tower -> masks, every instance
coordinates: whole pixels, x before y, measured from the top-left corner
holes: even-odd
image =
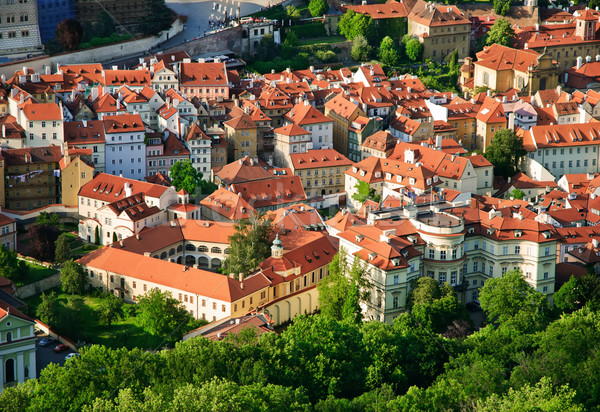
[[[585,41],[593,40],[595,37],[595,26],[598,19],[594,15],[590,10],[586,8],[586,9],[577,13],[575,21],[576,22],[575,35],[581,37]]]
[[[283,250],[282,243],[277,234],[276,237],[273,242],[271,248],[271,256],[274,258],[282,258],[283,254]]]

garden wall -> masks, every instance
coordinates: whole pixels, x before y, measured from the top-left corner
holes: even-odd
[[[18,288],[15,294],[18,298],[23,299],[30,297],[34,295],[39,294],[43,291],[47,290],[60,285],[60,276],[58,272],[56,274],[35,282]]]

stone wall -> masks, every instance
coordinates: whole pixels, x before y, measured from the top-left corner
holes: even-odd
[[[44,291],[60,285],[60,276],[58,272],[51,276],[27,285],[18,288],[15,294],[18,298],[23,299],[40,293]]]
[[[185,51],[191,56],[196,56],[201,54],[226,50],[230,50],[237,54],[243,54],[242,31],[242,27],[239,26],[226,29],[170,48],[163,51],[165,54],[181,51]]]

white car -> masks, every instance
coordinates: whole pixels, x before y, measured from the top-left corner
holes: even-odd
[[[65,360],[68,360],[79,356],[79,353],[71,353],[65,356]]]

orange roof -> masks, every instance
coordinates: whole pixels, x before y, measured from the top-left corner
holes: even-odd
[[[249,203],[236,193],[233,192],[224,187],[218,189],[210,195],[200,201],[201,205],[209,209],[230,220],[237,220],[247,218],[256,211]]]
[[[354,103],[345,98],[343,93],[339,93],[332,99],[325,103],[325,108],[327,108],[334,112],[340,116],[348,119],[358,111],[361,109]]]
[[[180,84],[182,87],[189,86],[226,86],[229,84],[225,63],[181,63],[180,68]]]
[[[106,133],[120,133],[136,131],[145,131],[144,125],[140,115],[138,114],[121,114],[119,115],[107,116],[103,117],[103,121]]]
[[[585,124],[569,124],[541,126],[534,126],[529,130],[524,132],[523,143],[525,149],[530,152],[535,151],[542,148],[563,147],[585,145],[600,145],[600,123],[594,122]]]
[[[144,281],[155,283],[171,288],[227,302],[233,302],[269,286],[269,281],[263,276],[252,276],[243,280],[243,288],[238,280],[212,272],[199,269],[186,267],[182,265],[126,251],[118,247],[107,246],[92,252],[79,259],[78,262],[82,265],[90,268],[108,271]]]
[[[334,149],[318,149],[316,150],[309,150],[305,153],[291,153],[290,158],[294,169],[299,170],[306,169],[343,166],[348,167],[353,164],[352,162]]]
[[[450,25],[467,24],[470,26],[470,22],[456,6],[436,6],[429,3],[415,6],[407,18],[423,25],[430,27],[446,26]]]
[[[279,169],[270,167],[261,159],[255,160],[247,156],[246,156],[217,169],[218,168],[213,169],[214,175],[218,177],[226,184],[238,183],[257,180],[270,179],[281,171],[285,171],[286,174],[292,172],[288,169]]]
[[[46,146],[44,147],[37,147],[18,149],[1,149],[0,154],[5,161],[7,166],[32,164],[53,163],[57,163],[63,158],[61,147],[59,146]]]
[[[103,70],[103,85],[108,86],[128,85],[129,86],[143,86],[151,84],[151,78],[149,69],[144,68],[136,70]]]
[[[393,149],[396,144],[396,140],[389,132],[380,130],[373,134],[367,137],[364,141],[362,145],[363,147],[372,149],[388,153]]]
[[[346,8],[354,11],[354,12],[368,16],[375,20],[381,19],[404,18],[408,16],[407,8],[403,2],[390,1],[384,4],[368,4],[353,6],[346,6]]]
[[[54,103],[28,103],[24,105],[23,104],[22,109],[24,114],[29,121],[43,121],[62,120],[62,113],[58,104]]]
[[[300,178],[296,176],[279,176],[264,180],[259,180],[232,184],[231,188],[234,193],[239,193],[242,198],[256,209],[266,207],[282,205],[289,203],[295,203],[305,201],[306,197]]]
[[[99,173],[89,182],[82,186],[79,192],[79,196],[91,198],[111,203],[116,200],[125,198],[125,184],[131,185],[132,190],[132,194],[136,194],[143,193],[147,196],[158,198],[167,190],[167,187],[161,185],[144,182],[103,173]]]
[[[515,70],[523,72],[527,72],[531,65],[537,67],[539,53],[532,49],[523,50],[515,49],[498,44],[492,44],[491,46],[485,47],[483,51],[477,53],[477,60],[474,64],[499,71],[506,70]]]
[[[272,132],[282,135],[287,136],[293,136],[310,135],[311,133],[293,123],[292,123],[285,126],[276,129]],[[310,136],[309,139],[310,141]]]
[[[80,144],[105,143],[104,125],[101,120],[93,120],[84,122],[82,121],[64,122],[64,141],[69,144],[74,145]]]
[[[502,104],[493,98],[489,97],[486,97],[477,115],[477,119],[485,123],[506,123],[507,120]]]
[[[243,114],[232,119],[223,124],[237,130],[242,129],[256,129],[257,127],[256,123],[252,119],[250,115],[243,113]]]
[[[331,122],[332,124],[333,121],[327,117],[318,110],[311,105],[306,103],[300,103],[293,106],[292,110],[285,116],[287,120],[300,126]]]

